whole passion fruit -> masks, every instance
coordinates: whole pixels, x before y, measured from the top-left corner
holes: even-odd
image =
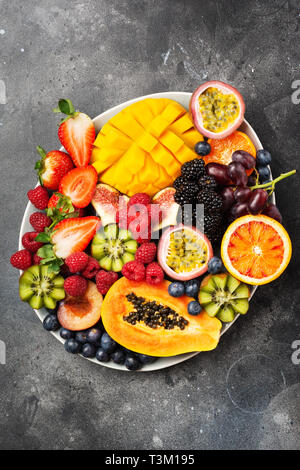
[[[242,96],[234,87],[220,81],[208,81],[198,87],[194,92],[190,101],[190,110],[195,126],[200,133],[205,136],[212,139],[221,139],[228,136],[240,126],[244,118],[245,108],[245,104]]]
[[[165,231],[159,242],[158,249],[158,261],[165,272],[170,278],[183,281],[192,279],[201,275],[207,271],[208,261],[213,257],[213,250],[209,239],[199,230],[193,227],[180,224],[174,227],[171,227]]]

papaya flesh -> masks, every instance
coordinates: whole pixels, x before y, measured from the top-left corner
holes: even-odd
[[[217,318],[212,318],[204,311],[196,316],[189,315],[187,311],[188,303],[195,299],[185,296],[178,298],[171,297],[168,293],[169,282],[165,280],[157,286],[150,285],[143,281],[139,282],[132,281],[123,277],[114,283],[106,295],[101,307],[101,315],[104,327],[109,335],[118,343],[124,347],[138,353],[154,356],[167,357],[189,352],[213,350],[217,345],[220,337],[221,323]],[[135,309],[134,305],[126,297],[131,294],[141,298],[146,302],[155,302],[176,312],[181,322],[187,321],[183,329],[178,326],[166,330],[164,326],[150,327],[142,320],[131,323],[126,320]]]

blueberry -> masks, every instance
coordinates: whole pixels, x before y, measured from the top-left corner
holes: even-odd
[[[50,331],[57,331],[60,327],[57,317],[55,314],[49,314],[44,318],[43,322],[43,326],[45,330]]]
[[[135,357],[127,356],[125,361],[125,365],[128,370],[135,371],[141,368],[141,364],[137,358]]]
[[[191,315],[197,315],[201,313],[202,309],[201,305],[196,301],[191,301],[188,305],[188,313]]]
[[[81,349],[81,345],[79,342],[72,338],[71,338],[67,340],[66,341],[64,345],[66,351],[70,353],[75,354],[79,353]]]
[[[197,297],[198,295],[199,290],[200,286],[200,282],[198,280],[194,279],[193,280],[187,281],[185,284],[185,292],[187,296],[192,297]]]
[[[151,364],[157,360],[157,357],[150,356],[138,353],[136,353],[136,355],[138,359],[141,364]]]
[[[119,364],[124,364],[125,360],[125,354],[124,350],[120,349],[116,349],[111,355],[111,358],[114,363]]]
[[[87,331],[78,331],[77,333],[76,331],[75,337],[76,341],[82,344],[86,343],[87,341]]]
[[[126,352],[126,356],[131,357],[135,357],[137,356],[137,352],[136,354],[135,352],[130,350],[126,348],[124,348],[122,349]]]
[[[101,338],[101,345],[102,349],[108,353],[109,353],[113,352],[116,348],[117,347],[117,343],[106,333],[104,333]]]
[[[194,149],[197,154],[201,156],[205,156],[209,154],[211,152],[211,148],[210,144],[206,141],[201,141],[197,143],[196,144],[194,148]]]
[[[110,360],[110,356],[108,352],[105,351],[101,348],[99,348],[96,353],[96,359],[100,362],[108,362]]]
[[[82,347],[82,351],[81,351],[83,356],[88,358],[92,358],[95,357],[96,352],[96,348],[93,344],[89,343],[85,343]]]
[[[74,337],[75,335],[75,333],[74,332],[64,328],[61,328],[60,333],[61,338],[65,339],[66,340]]]
[[[179,282],[172,282],[168,287],[168,292],[171,296],[175,297],[179,297],[183,296],[185,292],[185,288],[183,283]]]
[[[257,166],[266,166],[271,164],[272,158],[270,152],[264,149],[262,149],[257,151],[256,158]]]
[[[260,166],[257,168],[259,175],[259,179],[261,183],[263,183],[269,181],[271,178],[271,176],[269,168],[265,166]]]
[[[208,263],[208,272],[211,274],[216,274],[222,271],[223,265],[222,260],[219,258],[215,256],[211,258]]]
[[[99,343],[101,338],[102,334],[101,330],[98,328],[92,327],[94,328],[90,328],[87,332],[87,342],[92,343]]]

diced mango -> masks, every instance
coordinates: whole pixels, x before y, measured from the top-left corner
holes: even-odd
[[[157,138],[159,138],[168,127],[169,126],[168,121],[164,119],[161,115],[160,115],[153,119],[153,120],[148,127],[149,132],[154,136]]]
[[[168,126],[181,116],[186,113],[186,111],[182,106],[177,103],[174,102],[167,105],[163,112],[161,114],[162,118],[163,118],[168,122]]]
[[[176,156],[177,160],[179,160],[181,164],[183,164],[188,161],[192,160],[198,157],[196,153],[194,152],[188,147],[184,145],[176,152]]]
[[[193,122],[191,117],[187,111],[184,115],[177,120],[171,124],[170,129],[178,134],[181,134],[188,130],[192,128],[194,128]]]
[[[145,101],[139,101],[127,107],[126,111],[133,116],[142,127],[147,128],[151,121],[153,120],[154,116],[149,108],[145,103]]]
[[[167,99],[161,98],[162,99],[152,98],[148,98],[145,100],[145,104],[149,107],[152,112],[154,116],[156,116],[162,113],[162,112],[169,103],[172,101]]]
[[[167,129],[160,138],[160,142],[167,148],[172,152],[172,154],[176,156],[176,154],[178,151],[184,144],[183,140],[173,133]]]
[[[111,123],[118,129],[122,131],[125,135],[129,136],[132,140],[135,140],[142,134],[144,130],[142,126],[131,116],[127,113],[123,111],[116,115],[111,119]]]
[[[93,149],[91,159],[91,163],[98,162],[97,168],[97,172],[98,171],[102,172],[103,171],[110,166],[122,156],[123,152],[122,150],[116,149],[110,149],[105,147],[100,149],[99,148],[95,148]]]
[[[145,131],[136,141],[137,145],[139,146],[148,153],[152,151],[152,149],[156,146],[158,142],[156,138],[154,137],[149,133]]]

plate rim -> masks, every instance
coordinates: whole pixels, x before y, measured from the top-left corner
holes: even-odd
[[[184,98],[192,97],[192,93],[190,92],[166,91],[168,92],[159,92],[137,97],[116,105],[104,111],[92,119],[94,123],[101,119],[105,119],[106,115],[120,111],[133,103],[149,98],[167,98],[176,100],[176,98],[168,98],[172,95],[179,95]],[[138,372],[148,372],[160,370],[177,365],[194,357],[200,353],[196,351],[166,358],[160,358],[153,364],[144,365]],[[18,247],[19,251],[23,248],[22,243],[22,237],[25,232],[25,227],[28,221],[30,212],[33,206],[29,200],[28,202],[23,215],[19,233]],[[125,366],[116,364],[111,361],[106,363],[97,361],[95,358],[86,358],[81,354],[77,354],[81,357],[93,363],[107,368],[121,371],[130,372]],[[44,306],[41,310],[32,309],[41,322],[43,322],[43,320],[48,313]],[[243,123],[250,128],[257,142],[259,148],[263,148],[260,140],[255,131],[245,117]],[[239,316],[240,315],[236,315],[235,319],[231,322],[223,326],[221,333],[221,337],[233,325]],[[64,344],[65,340],[61,338],[58,331],[54,332],[50,332],[60,343]],[[254,286],[251,292],[250,299],[252,298],[258,286]],[[275,196],[273,192],[271,201],[275,203]],[[168,359],[167,363],[160,364],[160,361]],[[64,146],[59,149],[64,151]],[[38,186],[39,182],[35,185]]]

